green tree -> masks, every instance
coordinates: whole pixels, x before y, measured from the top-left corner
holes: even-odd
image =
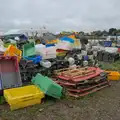
[[[115,28],[110,28],[109,31],[109,35],[116,35],[117,31],[117,29]]]

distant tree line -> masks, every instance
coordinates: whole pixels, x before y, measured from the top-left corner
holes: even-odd
[[[102,36],[113,36],[120,35],[120,29],[112,28],[111,28],[107,31],[105,30],[101,31],[101,30],[90,32],[92,33],[88,33],[86,34],[85,32],[84,35],[95,36],[99,37]],[[80,32],[81,33],[83,34],[84,33]]]
[[[119,35],[120,37],[120,29],[115,28],[111,28],[108,30],[101,30],[93,31],[89,33],[87,33],[83,31],[77,32],[78,35],[82,36],[86,36],[90,38],[94,38],[92,37],[96,38],[99,38],[104,37],[102,38],[109,36],[115,36]],[[71,35],[72,34],[74,33],[72,32],[65,31],[61,32],[58,36],[61,37],[66,35],[67,36]]]

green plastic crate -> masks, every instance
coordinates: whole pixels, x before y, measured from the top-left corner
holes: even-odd
[[[60,98],[62,95],[62,87],[49,78],[47,77],[45,77],[38,73],[35,77],[34,76],[32,80],[33,84],[34,84],[38,86],[41,90],[42,91],[47,95],[49,96],[53,96],[52,97],[60,99]]]
[[[0,104],[6,103],[5,102],[5,100],[3,96],[0,96]]]
[[[33,56],[35,55],[35,45],[33,41],[32,43],[28,43],[23,46],[23,55],[24,57]]]

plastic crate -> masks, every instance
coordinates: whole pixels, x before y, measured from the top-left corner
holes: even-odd
[[[47,40],[46,39],[46,43],[49,44],[55,44],[59,41],[57,40],[49,40],[51,41]]]
[[[69,51],[58,49],[56,51],[56,55],[59,56],[65,56],[68,52]]]
[[[116,71],[106,71],[108,74],[107,78],[109,79],[107,80],[120,80],[120,73]]]
[[[31,86],[19,87],[21,88],[16,88],[5,90],[4,91],[4,96],[6,100],[10,106],[11,110],[13,110],[25,107],[36,104],[40,104],[41,103],[41,99],[44,98],[45,95],[44,94],[39,88],[33,85],[29,85]]]
[[[84,56],[84,60],[88,60],[90,58],[88,56]]]
[[[34,84],[38,86],[44,93],[55,98],[59,98],[58,99],[62,96],[62,87],[54,82],[54,81],[47,77],[45,77],[38,73],[35,77],[34,76],[32,80],[33,84]]]
[[[35,45],[32,41],[32,43],[25,44],[23,47],[23,56],[25,57],[34,56],[35,54]]]
[[[60,52],[56,54],[58,57],[61,56],[66,56],[67,53],[63,52]]]
[[[104,41],[104,47],[111,47],[112,45],[112,41]]]
[[[40,63],[41,59],[42,61],[42,56],[36,56],[34,57],[25,57],[25,59],[33,61],[34,64]]]
[[[20,77],[20,72],[9,72],[11,73],[6,72],[8,73],[0,73],[0,80],[2,84],[2,89],[12,88],[20,86],[22,86],[21,75]]]
[[[120,48],[118,48],[118,52],[120,53]]]
[[[114,62],[119,59],[119,54],[115,53],[111,53],[109,56],[109,62]]]
[[[4,56],[17,56],[18,61],[20,61],[22,56],[22,51],[20,50],[16,47],[12,45],[9,45],[9,46],[6,51],[5,50]]]
[[[97,55],[98,62],[99,61],[103,61],[103,53],[104,55],[103,51],[99,51]]]
[[[51,47],[55,46],[55,44],[46,44],[46,47]]]
[[[13,56],[0,56],[0,72],[18,72],[19,70],[19,65],[17,59],[17,57]]]
[[[74,43],[74,40],[73,39],[66,36],[59,39],[62,41],[66,41],[72,43]]]
[[[104,52],[103,57],[103,61],[105,62],[109,62],[109,57],[110,53],[106,52]]]

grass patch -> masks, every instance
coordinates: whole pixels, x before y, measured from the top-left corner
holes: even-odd
[[[102,69],[107,70],[120,71],[120,61],[118,61],[113,63],[101,62],[100,64]]]

